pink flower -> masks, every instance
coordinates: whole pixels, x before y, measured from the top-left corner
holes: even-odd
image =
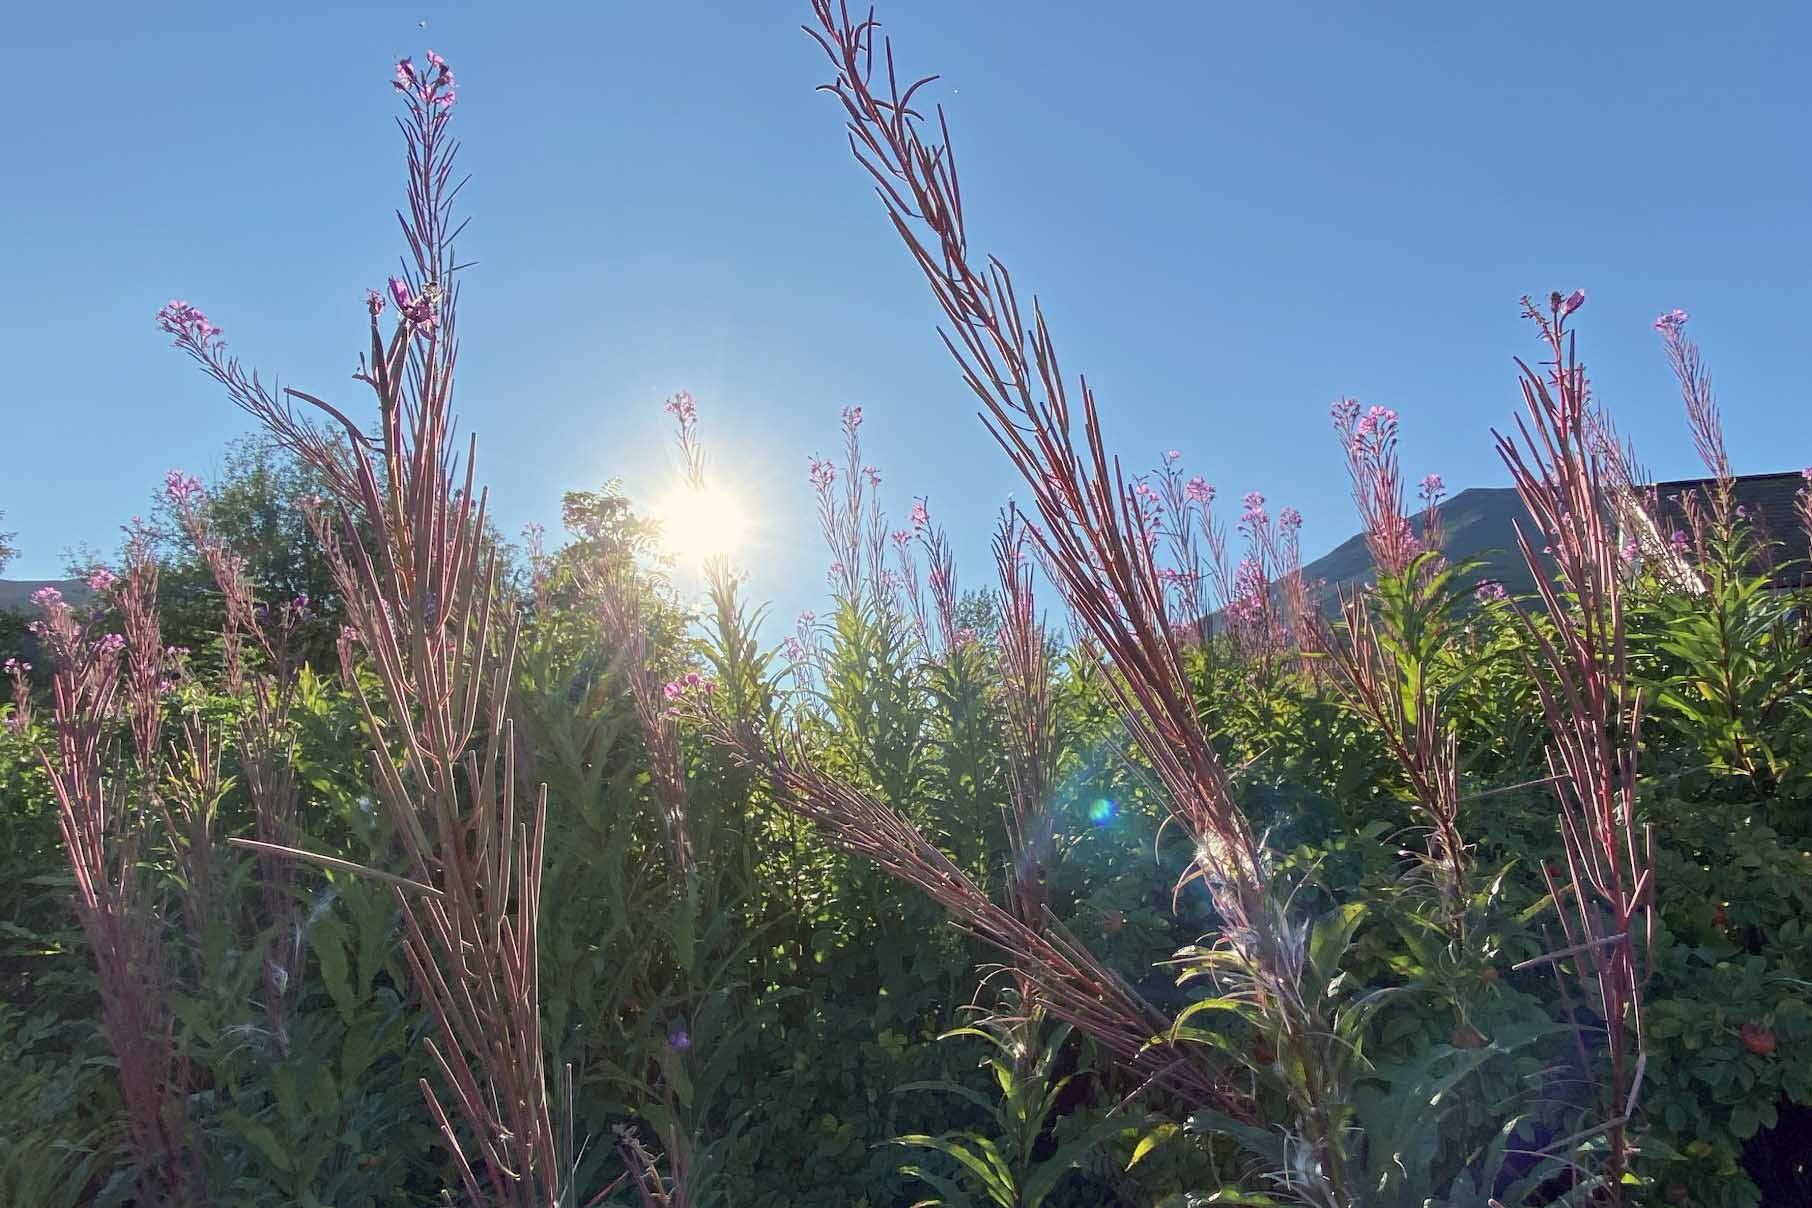
[[[375,319],[384,309],[385,301],[381,294],[374,289],[367,288],[366,293],[366,302],[369,315]]]
[[[48,611],[62,604],[63,600],[61,593],[57,588],[48,586],[39,589],[30,595],[30,602],[36,607],[42,610]]]
[[[1585,292],[1581,289],[1576,289],[1561,302],[1560,314],[1563,318],[1571,314],[1582,306],[1585,300]]]
[[[696,422],[696,409],[693,397],[689,392],[682,390],[668,399],[663,406],[663,410],[674,417],[684,426],[689,427]]]
[[[679,682],[675,681],[669,681],[664,687],[663,691],[665,696],[669,700],[674,700],[681,694],[682,688]]]
[[[433,50],[429,48],[426,52],[425,56],[429,63],[438,69],[444,71],[448,69],[444,59]]]
[[[896,530],[890,534],[890,538],[893,544],[898,548],[903,548],[908,544],[911,539],[913,534],[907,530]]]
[[[878,487],[881,483],[881,476],[877,469],[871,465],[865,465],[862,471],[868,483],[872,487]]]
[[[1507,598],[1507,592],[1500,582],[1493,580],[1480,581],[1475,590],[1475,597],[1482,602],[1500,601]]]
[[[1285,534],[1293,533],[1300,529],[1303,519],[1299,511],[1293,507],[1287,506],[1279,510],[1278,523],[1280,528]]]
[[[155,316],[157,323],[163,331],[176,337],[176,343],[180,346],[186,341],[198,347],[207,345],[219,335],[221,329],[209,323],[202,311],[183,300],[171,299]]]
[[[1265,518],[1264,505],[1264,498],[1261,493],[1253,491],[1246,494],[1242,501],[1243,510],[1242,521],[1246,523],[1262,522]]]
[[[165,496],[170,503],[179,508],[186,508],[199,500],[202,494],[202,485],[199,479],[192,475],[185,476],[180,470],[173,469],[166,472],[164,479]]]
[[[1211,503],[1215,497],[1215,488],[1199,475],[1189,479],[1185,485],[1184,492],[1186,497],[1191,501],[1205,506]]]
[[[1357,423],[1353,430],[1355,448],[1362,446],[1367,442],[1382,444],[1393,438],[1398,417],[1394,410],[1380,406],[1371,406]]]
[[[1419,498],[1428,503],[1432,504],[1446,493],[1444,483],[1440,475],[1431,473],[1421,481],[1418,491]]]
[[[1809,466],[1801,470],[1802,478],[1808,482],[1812,482],[1812,466]]]
[[[1687,323],[1689,318],[1688,313],[1681,309],[1676,308],[1659,316],[1654,322],[1655,329],[1666,334],[1675,333]]]
[[[410,58],[406,57],[398,60],[393,80],[393,86],[399,90],[406,90],[414,84],[416,79]]]
[[[1170,449],[1163,454],[1163,458],[1166,464],[1170,464],[1180,459],[1181,455],[1179,450],[1174,449]]]
[[[19,675],[30,671],[32,665],[28,662],[22,662],[14,657],[10,657],[0,664],[0,669],[9,675]]]
[[[103,636],[97,646],[99,652],[103,655],[111,655],[116,654],[124,648],[125,640],[121,634],[115,633],[110,633]]]
[[[1338,430],[1345,431],[1351,428],[1357,420],[1360,412],[1360,403],[1355,399],[1344,397],[1334,400],[1330,407],[1330,417]]]
[[[846,433],[853,434],[859,428],[863,421],[863,410],[861,406],[852,405],[842,408],[841,413],[842,424]]]
[[[88,576],[85,581],[90,590],[98,594],[106,593],[116,582],[116,576],[105,567],[94,569]]]
[[[830,459],[810,459],[808,470],[808,478],[814,488],[821,492],[829,489],[836,482],[836,469]]]
[[[395,276],[388,278],[388,288],[391,298],[403,318],[413,325],[424,330],[431,329],[435,323],[432,305],[426,295],[411,297],[406,282]]]
[[[798,619],[798,624],[802,629],[814,625],[816,621],[815,611],[807,610],[801,613]]]
[[[789,635],[785,639],[783,644],[788,660],[793,663],[799,663],[805,661],[806,653],[804,644],[796,637]]]
[[[910,520],[915,530],[922,530],[929,525],[929,518],[926,503],[922,496],[914,500],[910,513]]]
[[[1670,544],[1675,551],[1683,551],[1687,549],[1690,543],[1688,535],[1684,530],[1677,529],[1671,534]]]

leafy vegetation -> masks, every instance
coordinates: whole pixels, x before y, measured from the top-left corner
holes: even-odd
[[[398,65],[408,163],[407,272],[366,300],[363,414],[242,370],[198,308],[174,301],[158,317],[181,351],[266,429],[210,484],[172,473],[153,526],[133,530],[115,563],[81,567],[92,601],[40,593],[0,707],[0,1101],[0,1202],[21,1204],[1042,1206],[1308,1203],[1328,1207],[1803,1204],[1812,1115],[1812,702],[1804,595],[1770,579],[1785,552],[1737,509],[1705,372],[1676,311],[1657,322],[1712,480],[1670,535],[1586,389],[1572,327],[1582,293],[1524,303],[1546,359],[1520,373],[1522,416],[1497,443],[1530,518],[1519,553],[1535,590],[1513,598],[1442,541],[1435,476],[1405,505],[1393,413],[1341,399],[1332,410],[1374,574],[1324,613],[1300,566],[1295,513],[1248,495],[1230,532],[1176,451],[1129,480],[1103,446],[1093,395],[1058,374],[1055,336],[998,262],[972,259],[953,162],[865,22],[824,0],[811,11],[857,151],[951,327],[947,343],[1031,499],[1000,518],[990,587],[961,592],[949,536],[919,500],[894,527],[849,407],[840,458],[811,465],[831,593],[777,643],[727,557],[707,559],[702,608],[671,584],[661,528],[612,486],[566,496],[566,541],[527,532],[520,557],[491,529],[471,447],[451,444],[457,282],[452,73],[438,57]],[[691,491],[711,490],[695,401],[668,400]]]

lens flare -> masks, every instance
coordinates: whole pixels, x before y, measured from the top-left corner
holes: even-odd
[[[1117,803],[1110,798],[1103,797],[1097,799],[1088,806],[1087,815],[1089,822],[1097,828],[1109,825],[1117,815]]]
[[[699,566],[713,560],[734,557],[744,546],[747,529],[747,512],[739,500],[729,493],[711,486],[697,487],[686,485],[665,497],[653,513],[661,528],[660,545],[670,554],[682,561]]]

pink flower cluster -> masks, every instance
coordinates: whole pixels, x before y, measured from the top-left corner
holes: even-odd
[[[863,422],[863,408],[858,405],[844,406],[840,413],[844,430],[848,435],[853,435]]]
[[[203,493],[202,483],[197,476],[185,475],[179,470],[173,469],[166,472],[164,479],[164,491],[166,499],[174,506],[185,510],[200,499]]]
[[[1192,502],[1206,507],[1213,502],[1216,496],[1216,489],[1202,477],[1198,475],[1192,477],[1185,483],[1184,490],[1185,497]]]
[[[162,330],[176,337],[175,343],[180,346],[186,343],[198,348],[208,345],[221,334],[221,329],[211,324],[201,310],[184,300],[172,299],[156,313],[156,321]]]
[[[403,279],[393,276],[388,279],[388,288],[391,299],[404,319],[421,332],[431,331],[434,326],[435,317],[432,299],[426,291],[417,295],[411,295],[408,285]]]
[[[681,678],[668,682],[663,689],[665,697],[670,701],[676,701],[683,697],[692,696],[709,696],[715,691],[715,681],[701,676],[696,672],[688,672]]]
[[[1232,596],[1225,609],[1228,619],[1237,625],[1250,625],[1263,619],[1267,610],[1269,586],[1260,564],[1252,557],[1241,558],[1234,575]]]
[[[814,489],[820,492],[828,491],[836,480],[836,467],[828,458],[824,459],[812,458],[809,463],[808,477]]]
[[[456,88],[453,74],[443,58],[430,49],[425,56],[429,64],[429,70],[418,72],[409,57],[398,60],[392,82],[397,91],[409,93],[424,103],[444,109],[451,107],[456,101]]]
[[[1677,333],[1689,320],[1689,314],[1681,309],[1675,308],[1657,317],[1654,323],[1655,329],[1665,334]]]
[[[696,423],[696,407],[692,394],[682,390],[668,399],[663,405],[663,410],[674,417],[682,426],[688,428]]]

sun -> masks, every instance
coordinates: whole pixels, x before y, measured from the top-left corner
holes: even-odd
[[[747,533],[746,510],[738,499],[728,492],[710,485],[698,486],[683,484],[661,500],[653,516],[660,524],[660,546],[679,561],[700,567],[711,561],[732,558],[743,549]]]

